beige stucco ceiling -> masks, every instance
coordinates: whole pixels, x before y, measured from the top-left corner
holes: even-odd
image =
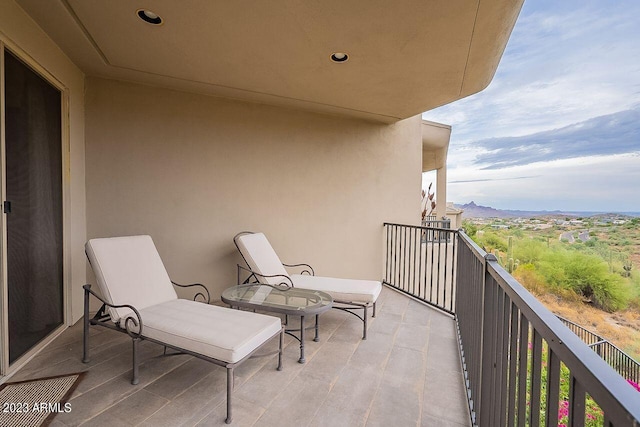
[[[482,90],[492,78],[518,14],[523,0],[430,0],[378,1],[308,0],[268,1],[157,0],[144,2],[133,0],[16,0],[86,74],[239,99],[363,117],[387,122],[406,118]],[[135,13],[139,8],[148,8],[164,18],[163,26],[153,26],[141,21]],[[348,62],[336,64],[329,59],[333,52],[349,53]]]

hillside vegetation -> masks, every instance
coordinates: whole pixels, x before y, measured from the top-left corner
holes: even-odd
[[[531,292],[535,295],[553,312],[569,319],[605,337],[635,358],[640,361],[640,218],[603,218],[599,217],[576,219],[547,217],[528,220],[465,220],[463,226],[471,238],[488,252],[494,253],[502,265]]]

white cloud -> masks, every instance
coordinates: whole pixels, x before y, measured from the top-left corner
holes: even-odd
[[[637,23],[640,16],[640,2],[629,0],[612,2],[565,0],[536,0],[525,3],[493,82],[485,91],[444,107],[425,113],[425,119],[451,124],[453,129],[448,159],[449,180],[453,181],[456,173],[481,173],[471,166],[478,156],[487,152],[474,143],[487,138],[522,136],[575,124],[596,117],[640,106],[640,27]],[[482,194],[498,203],[512,201],[524,204],[527,200],[515,189],[510,199],[491,193],[492,187],[501,185],[496,181],[492,185],[454,184],[449,187],[449,200],[470,201],[474,194]],[[601,173],[600,181],[612,180],[609,175],[620,173],[617,167],[610,169],[561,168],[555,179],[570,182],[574,176],[588,175],[590,179]],[[573,192],[557,199],[576,206],[581,203],[589,204],[579,188],[570,187]],[[640,199],[635,189],[621,181],[617,185],[636,196],[634,202],[620,202],[619,207],[635,204],[635,210],[640,211]],[[640,169],[640,159],[632,158],[626,159]],[[528,181],[522,180],[511,186],[519,189]],[[460,198],[455,198],[456,191]]]
[[[521,165],[529,163],[567,158],[583,157],[590,155],[607,155],[640,152],[640,110],[628,110],[598,117],[562,128],[518,137],[494,138],[478,141],[473,145],[489,151],[485,154],[478,154],[473,163],[488,169],[497,169],[512,165]]]
[[[473,140],[491,136],[517,136],[567,125],[593,117],[631,108],[640,101],[639,61],[640,55],[640,33],[635,22],[640,13],[640,2],[591,3],[562,1],[551,3],[552,8],[548,10],[536,10],[537,3],[527,2],[517,23],[493,83],[481,93],[425,114],[428,119],[452,124],[459,133],[462,140]]]
[[[640,188],[637,184],[640,180],[640,156],[633,154],[606,156],[595,156],[536,163],[497,170],[478,171],[472,168],[459,168],[449,172],[448,200],[463,203],[473,200],[477,203],[503,209],[546,210],[639,211]]]

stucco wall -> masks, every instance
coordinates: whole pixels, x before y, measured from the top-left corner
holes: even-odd
[[[90,77],[86,82],[87,229],[89,238],[95,237],[140,234],[152,234],[171,277],[180,282],[200,282],[206,284],[217,299],[223,289],[235,283],[236,264],[240,259],[232,242],[233,235],[243,230],[264,231],[284,262],[310,262],[319,275],[381,279],[383,260],[383,221],[417,223],[421,180],[421,120],[417,117],[388,125],[228,100]]]
[[[69,314],[67,323],[72,324],[82,316],[83,303],[82,285],[86,283],[86,259],[84,253],[84,244],[86,237],[85,200],[84,103],[84,75],[35,23],[28,15],[11,0],[0,0],[0,40],[32,67],[48,73],[64,86],[69,104],[68,135],[68,152],[65,153],[67,168],[64,175],[64,183],[66,191],[65,212],[65,239],[67,246],[65,251],[66,267],[66,279],[70,284],[67,301]]]

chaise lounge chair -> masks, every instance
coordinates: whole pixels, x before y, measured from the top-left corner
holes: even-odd
[[[345,279],[315,276],[313,268],[307,264],[283,264],[264,234],[251,232],[241,232],[234,237],[234,243],[248,267],[238,266],[238,284],[242,281],[240,277],[243,270],[247,271],[248,277],[242,282],[257,281],[264,284],[286,286],[323,291],[331,295],[334,301],[334,308],[349,312],[363,321],[363,340],[367,335],[367,328],[368,308],[373,307],[373,318],[375,314],[376,302],[382,288],[381,282],[376,281]],[[289,274],[285,267],[302,269],[300,274]],[[363,309],[362,316],[353,311]]]
[[[91,285],[84,285],[84,321],[83,362],[89,362],[88,351],[89,325],[98,325],[129,334],[133,341],[133,367],[132,384],[138,384],[137,346],[140,340],[147,340],[164,346],[164,350],[170,348],[211,362],[227,369],[227,424],[232,420],[231,404],[234,379],[234,368],[249,358],[268,341],[279,336],[278,371],[282,369],[282,350],[284,329],[279,318],[250,312],[234,310],[208,304],[208,291],[202,284],[178,285],[170,280],[154,244],[150,236],[131,236],[89,240],[85,246],[86,253],[96,277],[100,295],[91,290]],[[185,287],[198,286],[203,288],[206,295],[199,291],[195,297],[206,299],[207,304],[178,298],[172,284]],[[91,294],[102,302],[102,306],[93,318],[89,319],[89,300]]]

